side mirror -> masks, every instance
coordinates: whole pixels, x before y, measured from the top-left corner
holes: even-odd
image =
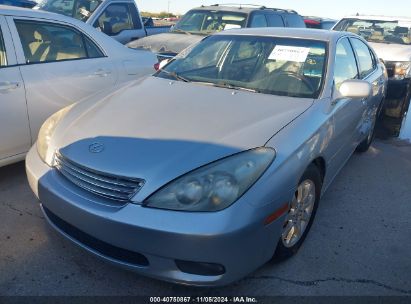
[[[343,82],[338,90],[336,90],[336,93],[334,97],[334,102],[337,102],[338,100],[347,98],[354,99],[362,99],[367,98],[371,95],[372,91],[372,89],[371,85],[367,81],[359,80],[347,80]]]

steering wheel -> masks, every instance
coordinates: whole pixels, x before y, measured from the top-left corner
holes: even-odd
[[[295,79],[303,83],[311,92],[315,92],[315,88],[313,87],[312,83],[307,80],[307,78],[302,75],[298,74],[294,72],[288,71],[281,71],[277,73],[276,78],[284,76]]]

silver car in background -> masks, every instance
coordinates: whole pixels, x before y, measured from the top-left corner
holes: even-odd
[[[366,151],[373,138],[375,122],[386,90],[386,75],[374,52],[363,39],[353,34],[320,30],[278,29],[228,30],[207,38],[189,52],[181,54],[153,76],[135,82],[108,96],[91,99],[64,109],[52,116],[42,127],[37,142],[28,155],[26,168],[31,187],[41,202],[41,207],[50,224],[66,237],[85,249],[106,260],[148,276],[179,283],[204,286],[228,284],[250,273],[272,258],[282,260],[295,254],[304,240],[314,219],[320,197],[355,150]]]
[[[42,123],[52,114],[60,109],[100,91],[112,88],[123,83],[154,72],[153,65],[157,60],[155,56],[148,52],[131,50],[82,22],[61,15],[38,11],[4,6],[0,6],[0,166],[22,160],[35,141]]]

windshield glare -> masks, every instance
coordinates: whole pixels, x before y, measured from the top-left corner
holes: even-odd
[[[246,23],[247,15],[245,14],[229,12],[219,11],[193,10],[186,13],[183,17],[175,26],[173,31],[177,32],[181,31],[193,33],[202,33],[206,34],[229,29],[245,27]]]
[[[187,54],[179,55],[155,75],[159,77],[184,81],[195,82],[234,89],[244,89],[261,93],[277,95],[310,98],[318,98],[322,87],[326,62],[326,43],[322,41],[269,37],[260,37],[232,35],[218,35],[207,38],[197,45]]]
[[[102,0],[44,0],[40,2],[36,8],[47,11],[61,14],[78,19],[86,22],[91,15],[98,7],[102,2]]]
[[[361,36],[366,40],[370,42],[385,43],[391,43],[409,45],[411,44],[411,19],[410,22],[391,21],[371,20],[351,19],[346,19],[336,26],[335,30],[351,32]]]

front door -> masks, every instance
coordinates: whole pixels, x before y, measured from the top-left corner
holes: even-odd
[[[28,121],[24,84],[21,76],[19,68],[16,64],[16,59],[11,37],[4,17],[0,15],[0,163],[7,161],[6,159],[26,153],[29,149],[31,145],[31,140]]]

